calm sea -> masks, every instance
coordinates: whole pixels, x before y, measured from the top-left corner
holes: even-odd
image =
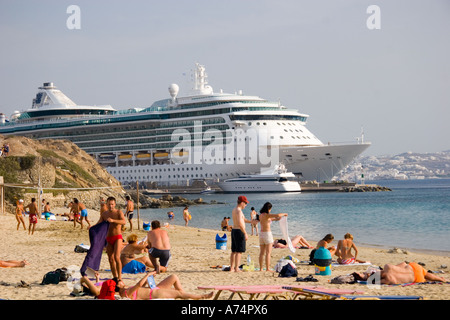
[[[352,233],[357,244],[427,250],[450,251],[449,237],[450,221],[450,179],[435,179],[431,180],[402,180],[365,181],[369,184],[376,184],[391,188],[393,192],[369,192],[365,193],[321,192],[246,194],[250,202],[244,212],[248,218],[252,205],[258,211],[267,200],[273,204],[272,213],[288,212],[289,235],[302,234],[306,239],[318,241],[327,233],[332,233],[336,239],[342,239],[346,232]],[[224,216],[231,216],[231,211],[236,203],[238,194],[203,194],[201,195],[182,195],[186,198],[194,199],[201,197],[206,201],[215,200],[226,204],[190,206],[192,218],[188,226],[220,230],[220,223]],[[170,209],[140,209],[141,221],[159,220],[163,223],[167,221],[167,211],[174,210],[175,220],[171,223],[183,226],[182,209],[177,207]],[[272,229],[275,236],[281,234],[277,223],[272,223]]]

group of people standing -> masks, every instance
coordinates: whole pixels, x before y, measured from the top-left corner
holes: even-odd
[[[284,216],[288,216],[288,213],[279,213],[275,214],[271,213],[272,205],[270,202],[265,202],[258,214],[253,206],[251,209],[250,219],[245,218],[243,211],[249,202],[246,196],[239,196],[237,200],[237,206],[232,210],[233,225],[228,227],[228,219],[224,218],[222,225],[222,230],[231,230],[231,242],[230,271],[234,272],[239,271],[240,262],[242,254],[246,251],[246,242],[248,239],[248,233],[246,232],[245,223],[251,224],[251,235],[255,234],[259,236],[259,242],[260,248],[259,259],[260,271],[264,271],[263,266],[265,265],[267,271],[273,271],[270,268],[270,261],[272,248],[284,248],[288,247],[286,239],[274,239],[270,226],[272,221],[278,221]],[[330,250],[331,255],[336,255],[338,263],[347,264],[358,262],[366,262],[357,259],[358,250],[356,246],[353,242],[353,236],[349,233],[345,235],[344,240],[339,240],[337,248],[333,247],[328,248],[328,245],[335,237],[329,234],[317,243],[317,248],[324,247]],[[314,247],[309,244],[303,236],[297,235],[291,239],[292,246],[299,246],[303,248],[313,249]],[[354,255],[351,251],[354,250]]]
[[[251,219],[247,219],[243,213],[243,211],[249,202],[246,196],[239,196],[237,200],[237,206],[232,211],[232,217],[233,223],[231,231],[231,244],[230,267],[230,272],[240,272],[239,268],[242,254],[246,251],[246,242],[248,239],[248,235],[245,227],[245,223],[250,223],[252,226],[252,235],[255,228],[258,233],[257,227],[258,221],[260,226],[259,237],[260,250],[259,259],[260,271],[263,271],[263,266],[265,262],[267,272],[268,271],[272,271],[270,268],[270,257],[274,241],[270,226],[271,222],[279,220],[284,216],[289,216],[285,213],[271,214],[272,206],[271,202],[266,202],[261,209],[259,215],[254,213],[254,208],[252,208],[252,214]]]

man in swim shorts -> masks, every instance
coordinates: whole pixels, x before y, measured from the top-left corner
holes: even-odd
[[[83,219],[85,219],[88,224],[88,230],[91,226],[90,222],[88,219],[88,212],[85,205],[76,198],[74,198],[73,201],[73,207],[75,208],[74,212],[79,212],[80,214],[80,221],[81,229],[83,229]]]
[[[170,251],[171,247],[167,231],[161,229],[159,221],[156,220],[151,222],[151,229],[147,235],[149,257],[154,267],[157,274],[167,271],[169,261],[171,256]]]
[[[237,201],[237,205],[232,211],[233,227],[231,231],[231,244],[230,267],[230,272],[238,272],[240,271],[239,267],[242,254],[246,251],[246,243],[248,236],[245,229],[245,223],[251,223],[251,220],[246,219],[242,211],[245,208],[249,201],[245,196],[239,196]]]
[[[108,210],[101,214],[98,223],[105,221],[110,222],[106,238],[107,245],[106,246],[106,250],[108,257],[111,269],[113,276],[117,281],[121,281],[121,274],[122,266],[120,256],[121,251],[122,247],[123,238],[121,232],[121,227],[126,224],[126,220],[122,211],[115,208],[116,204],[116,199],[113,197],[108,197],[107,202]]]
[[[417,263],[413,262],[409,263],[403,262],[397,265],[386,264],[382,270],[378,272],[381,284],[396,284],[413,283],[417,283],[429,281],[438,281],[445,282],[447,280],[432,273],[427,272],[422,266]],[[373,274],[361,273],[355,273],[357,276],[357,280],[366,280]],[[377,279],[375,274],[375,279]]]
[[[28,209],[29,215],[29,225],[28,234],[30,234],[30,232],[33,236],[35,229],[35,227],[38,221],[38,208],[35,197],[34,199],[33,197],[31,200],[31,204],[27,205],[25,209]]]
[[[134,213],[134,204],[130,197],[131,196],[126,196],[126,216],[129,222],[130,226],[130,230],[131,232],[133,227],[132,220]]]

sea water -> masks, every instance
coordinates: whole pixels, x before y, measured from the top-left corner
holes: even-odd
[[[355,244],[425,250],[450,251],[449,237],[450,217],[450,179],[433,179],[431,180],[398,180],[366,181],[367,184],[375,184],[391,188],[393,191],[377,192],[312,192],[290,193],[251,193],[245,194],[250,202],[244,210],[245,216],[250,220],[250,208],[254,207],[257,213],[267,200],[273,204],[272,213],[288,213],[289,235],[301,234],[308,240],[316,241],[331,232],[337,240],[343,238],[346,232],[353,233]],[[224,217],[231,217],[231,211],[235,207],[238,194],[216,194],[186,194],[181,196],[190,199],[202,198],[206,202],[216,201],[224,204],[200,205],[189,206],[192,217],[188,226],[220,230],[220,223]],[[183,207],[160,209],[140,209],[140,221],[160,220],[162,222],[168,222],[167,212],[173,210],[176,218],[169,222],[176,225],[185,225],[182,216]],[[271,227],[275,237],[281,234],[278,223],[274,222]],[[250,225],[246,229],[250,233]]]

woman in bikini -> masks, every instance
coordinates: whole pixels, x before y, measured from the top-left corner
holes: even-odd
[[[287,213],[271,214],[270,213],[272,206],[271,202],[266,202],[260,211],[259,219],[261,228],[259,234],[260,253],[259,257],[260,271],[263,271],[263,262],[265,259],[266,267],[267,271],[274,271],[269,269],[270,264],[270,260],[273,243],[274,241],[270,226],[270,223],[275,220],[280,220],[282,216],[287,216]]]
[[[213,292],[206,294],[194,294],[185,292],[177,275],[170,275],[159,283],[153,288],[149,288],[147,278],[156,274],[156,271],[147,273],[138,283],[131,287],[126,287],[121,281],[117,285],[119,289],[119,295],[134,300],[168,299],[191,299],[195,300],[204,299],[208,299],[213,296]]]
[[[148,277],[157,274],[154,270],[153,272],[149,272],[139,281],[135,285],[127,288],[124,283],[121,281],[117,283],[115,291],[119,293],[120,297],[135,300],[167,299],[192,299],[196,300],[203,299],[208,299],[213,296],[213,292],[205,294],[194,294],[185,292],[177,275],[171,275],[167,277],[159,283],[153,288],[148,287]],[[81,282],[84,287],[87,287],[94,296],[99,297],[103,283],[98,283],[98,275],[96,275],[96,279],[97,283],[93,283],[87,276],[83,276]]]
[[[344,240],[339,240],[338,243],[336,251],[337,261],[340,264],[351,264],[356,262],[359,263],[364,263],[367,261],[358,260],[357,257],[358,253],[358,249],[357,248],[353,242],[353,237],[350,233],[348,233],[344,235]],[[351,253],[353,247],[355,253],[353,256],[352,252]]]
[[[19,230],[19,229],[21,222],[25,231],[26,229],[24,218],[24,210],[23,203],[25,202],[21,199],[17,201],[16,210],[16,219],[18,223],[17,226],[17,230]]]

